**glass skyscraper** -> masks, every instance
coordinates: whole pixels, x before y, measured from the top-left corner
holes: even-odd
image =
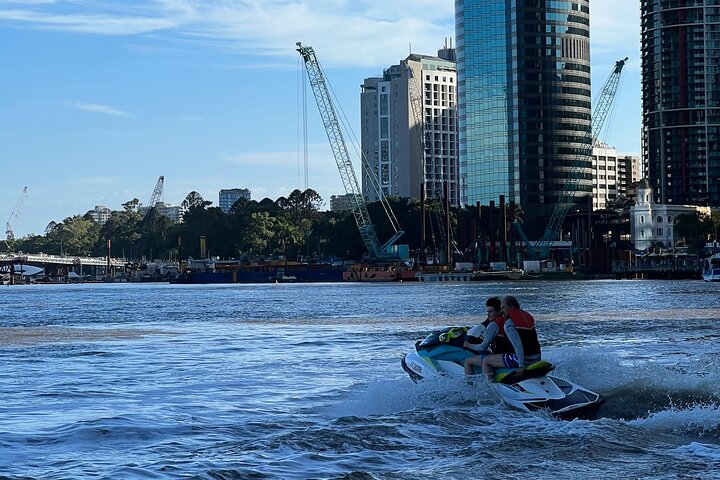
[[[641,0],[642,36],[643,156],[648,169],[648,177],[658,203],[690,204],[720,206],[720,3],[716,0]]]
[[[591,195],[591,159],[583,160],[583,167],[573,173],[571,169],[581,151],[588,151],[591,105],[589,32],[589,0],[558,1],[544,0],[456,0],[456,34],[459,105],[458,113],[461,199],[464,204],[498,202],[500,195],[521,205],[525,212],[526,221],[531,218],[539,219],[537,230],[543,227],[542,216],[550,214],[569,176],[573,174],[581,177],[576,196]]]

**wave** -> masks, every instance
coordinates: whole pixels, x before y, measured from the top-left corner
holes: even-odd
[[[353,389],[342,403],[330,406],[325,411],[328,416],[337,418],[346,416],[365,417],[376,415],[396,414],[408,411],[464,408],[482,405],[497,407],[500,403],[499,398],[491,388],[478,388],[477,383],[485,380],[475,379],[470,380],[450,377],[440,377],[430,379],[414,384],[407,376],[392,380],[377,380]]]
[[[677,407],[673,406],[667,409],[653,413],[644,418],[637,419],[627,422],[630,425],[643,427],[654,432],[708,439],[712,441],[720,441],[720,407],[717,403],[713,405],[691,405],[684,407]],[[720,454],[720,446],[717,447],[716,453]]]

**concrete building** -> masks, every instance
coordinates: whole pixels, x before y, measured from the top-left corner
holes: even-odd
[[[353,206],[353,194],[345,194],[343,195],[332,195],[330,198],[330,210],[333,212],[339,212],[348,211],[352,210]]]
[[[627,198],[635,198],[637,184],[643,177],[643,170],[641,166],[641,157],[637,155],[620,155],[617,160],[617,196]]]
[[[520,204],[525,213],[525,223],[530,235],[541,233],[545,226],[545,216],[552,212],[567,182],[567,176],[580,151],[589,151],[591,147],[589,134],[591,110],[589,0],[520,2],[513,0],[456,0],[455,5],[457,42],[459,158],[461,202],[465,204],[488,204],[503,195],[507,201]],[[584,206],[592,191],[591,161],[587,159],[582,167],[580,181],[573,193]]]
[[[385,196],[413,197],[419,200],[421,184],[425,185],[427,198],[444,198],[443,184],[448,183],[449,199],[452,205],[459,205],[456,108],[457,92],[454,48],[443,48],[434,56],[412,54],[398,64],[385,69],[382,77],[372,77],[364,80],[361,93],[361,148],[370,168],[363,165],[362,178],[362,191],[367,201],[375,201],[379,199],[371,180],[371,175],[378,179],[379,185]],[[422,148],[426,151],[423,157]]]
[[[93,220],[101,225],[103,225],[108,221],[111,216],[113,211],[106,206],[102,205],[96,205],[93,210],[88,211],[85,215],[90,215],[93,219]]]
[[[169,218],[172,222],[177,223],[182,222],[183,218],[185,212],[183,207],[170,204],[160,201],[155,204],[156,214]],[[140,206],[139,211],[145,216],[150,209],[150,207],[146,206]]]
[[[173,205],[162,202],[158,202],[154,205],[158,214],[169,218],[172,222],[177,223],[182,222],[184,213],[183,208],[180,206]]]
[[[641,0],[641,56],[643,123],[642,154],[648,168],[648,179],[659,202],[663,204],[688,204],[720,206],[720,3],[710,0],[675,1],[661,0]]]
[[[674,246],[677,239],[674,232],[674,223],[678,215],[698,212],[709,215],[711,211],[710,207],[654,203],[654,193],[647,179],[642,179],[638,187],[635,207],[630,207],[631,239],[637,250],[644,250],[655,244],[667,247]]]
[[[617,198],[618,190],[618,155],[616,149],[605,144],[600,143],[596,143],[593,148],[592,159],[592,198],[593,210],[598,210],[605,209],[609,203]]]
[[[593,210],[605,209],[618,198],[627,198],[629,193],[633,199],[637,191],[633,186],[641,179],[640,156],[618,154],[617,149],[597,141],[593,148],[592,159],[592,186]]]
[[[221,210],[225,213],[230,213],[231,208],[239,199],[243,198],[249,201],[251,198],[251,193],[249,189],[241,188],[235,188],[231,189],[221,189],[219,192],[219,202],[218,204]]]

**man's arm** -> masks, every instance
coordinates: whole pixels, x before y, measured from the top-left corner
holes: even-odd
[[[511,343],[515,351],[518,360],[520,370],[525,368],[525,361],[524,350],[520,336],[516,329],[514,322],[509,318],[505,321],[504,327],[505,333],[508,339]]]
[[[479,352],[483,352],[487,350],[492,342],[495,338],[499,331],[496,322],[491,322],[487,327],[485,331],[485,335],[482,343],[476,346],[473,346],[472,349]]]

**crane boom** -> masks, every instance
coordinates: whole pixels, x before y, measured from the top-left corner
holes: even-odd
[[[164,183],[164,176],[160,176],[154,188],[148,207],[149,208],[155,207],[157,203],[161,200],[162,196],[163,189]]]
[[[14,233],[14,229],[16,228],[23,205],[27,195],[27,187],[24,187],[18,200],[11,214],[6,223],[6,241],[11,241],[15,239]]]
[[[426,152],[425,123],[423,112],[423,102],[421,82],[422,75],[418,80],[411,66],[407,64],[409,103],[415,124],[418,153],[421,160],[421,176],[420,183],[424,186],[427,192]]]
[[[591,119],[591,127],[586,135],[587,142],[582,148],[571,165],[568,177],[564,184],[545,231],[540,240],[533,245],[528,244],[529,248],[529,253],[532,258],[545,258],[549,252],[550,247],[554,241],[559,239],[563,223],[574,199],[574,193],[579,185],[582,178],[580,174],[592,154],[592,149],[602,130],[615,98],[622,70],[628,58],[617,61],[613,70],[602,90]],[[516,224],[523,238],[522,229]]]
[[[375,228],[371,221],[369,213],[356,176],[340,126],[335,108],[333,104],[325,77],[312,47],[302,45],[301,42],[297,42],[297,50],[303,58],[306,68],[309,80],[328,138],[346,193],[350,195],[353,214],[361,236],[371,258],[379,258],[384,256],[388,246],[393,244],[403,233],[398,224],[380,188],[377,190],[395,233],[385,244],[380,245]]]

